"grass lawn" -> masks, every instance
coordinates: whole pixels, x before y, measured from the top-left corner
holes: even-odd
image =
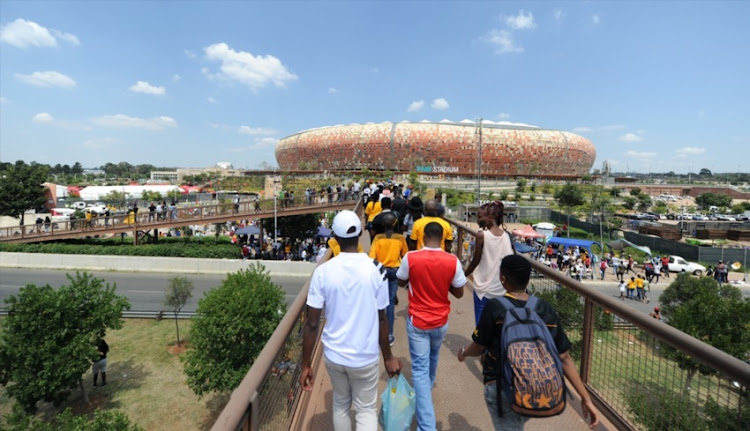
[[[87,413],[97,408],[123,412],[135,423],[147,430],[208,430],[228,400],[230,393],[204,396],[200,399],[188,388],[179,355],[175,353],[176,335],[174,320],[167,319],[160,321],[152,320],[126,319],[123,329],[107,334],[106,339],[110,347],[108,358],[107,387],[94,388],[90,369],[84,376],[84,382],[91,401],[87,406],[83,401],[80,389],[74,391],[67,402],[59,410],[47,403],[39,403],[39,416],[48,417],[69,406],[77,413]],[[12,409],[13,400],[7,397],[4,388],[0,387],[0,415],[4,415]],[[190,320],[180,320],[180,333],[184,344],[190,325]]]

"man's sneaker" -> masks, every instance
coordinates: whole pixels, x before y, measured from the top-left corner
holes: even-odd
[[[395,344],[395,337],[391,336],[389,336],[389,345],[392,346]]]

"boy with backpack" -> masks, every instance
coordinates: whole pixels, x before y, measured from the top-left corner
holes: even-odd
[[[569,354],[571,344],[561,326],[560,319],[551,305],[544,301],[526,293],[531,271],[531,264],[521,255],[508,255],[501,261],[500,278],[507,292],[504,297],[488,300],[477,327],[472,335],[473,342],[470,346],[461,348],[457,355],[459,361],[463,362],[467,356],[482,356],[485,399],[495,430],[523,430],[528,417],[546,417],[560,414],[565,407],[567,389],[562,374],[568,379],[581,398],[584,419],[590,416],[592,430],[599,422],[598,414]],[[536,364],[532,368],[527,367],[529,362]]]

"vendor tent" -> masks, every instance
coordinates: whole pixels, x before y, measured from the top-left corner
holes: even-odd
[[[553,236],[556,229],[556,227],[553,223],[544,222],[533,225],[534,229],[541,234],[546,238]]]
[[[522,254],[529,253],[537,251],[535,247],[527,245],[528,244],[515,242],[514,245],[516,252]]]
[[[645,253],[650,257],[652,257],[652,254],[650,248],[646,246],[639,246],[623,238],[614,241],[608,242],[607,245],[614,250],[620,251],[625,249],[628,246],[636,249],[641,251]]]
[[[511,233],[515,236],[523,238],[540,238],[544,237],[544,235],[535,231],[530,225],[526,225],[519,229],[514,229]]]
[[[577,246],[586,249],[590,255],[594,255],[591,250],[591,246],[595,244],[599,245],[601,247],[600,243],[596,241],[575,238],[559,237],[550,237],[547,242],[548,245],[557,246],[562,245],[566,247],[570,247]]]

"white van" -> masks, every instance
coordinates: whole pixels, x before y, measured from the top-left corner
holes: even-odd
[[[678,200],[676,196],[667,194],[661,194],[657,199],[659,200],[675,202]]]

